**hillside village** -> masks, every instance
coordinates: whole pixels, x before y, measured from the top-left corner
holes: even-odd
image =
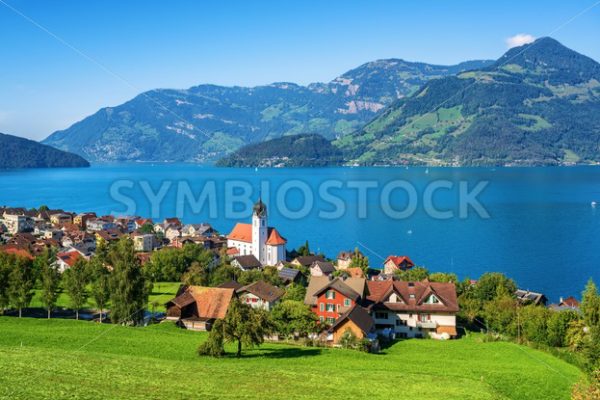
[[[99,216],[90,212],[78,214],[42,207],[38,210],[27,210],[23,208],[0,208],[1,253],[31,261],[55,248],[54,269],[63,274],[80,262],[89,262],[100,248],[106,248],[126,237],[131,240],[137,261],[142,269],[152,269],[153,258],[175,249],[199,249],[202,253],[206,271],[216,270],[225,264],[232,272],[216,286],[194,275],[193,266],[189,268],[177,293],[166,305],[164,318],[190,330],[210,331],[216,320],[224,319],[234,298],[255,309],[270,311],[287,299],[302,301],[314,320],[316,327],[310,335],[328,345],[339,345],[345,333],[351,334],[355,339],[377,344],[379,338],[390,339],[413,338],[453,339],[460,335],[457,318],[460,309],[458,296],[478,283],[472,279],[460,283],[449,274],[428,274],[407,256],[390,255],[379,268],[369,264],[369,259],[358,250],[340,252],[334,260],[309,252],[308,243],[300,249],[289,251],[286,247],[287,241],[277,228],[269,226],[267,206],[259,199],[254,206],[251,223],[237,223],[228,235],[219,234],[209,223],[185,224],[177,218],[168,218],[158,223],[142,217]],[[512,295],[519,303],[547,307],[547,300],[543,294],[515,288]],[[579,303],[573,296],[549,306],[550,311],[578,311]]]

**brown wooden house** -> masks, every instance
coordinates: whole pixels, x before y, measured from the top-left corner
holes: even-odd
[[[191,330],[205,331],[210,330],[213,322],[217,319],[221,319],[225,317],[230,303],[235,294],[234,288],[215,288],[199,286],[188,286],[180,291],[178,296],[166,303],[167,313],[167,319],[177,321],[181,326]]]

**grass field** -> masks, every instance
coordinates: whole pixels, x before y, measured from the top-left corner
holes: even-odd
[[[266,344],[258,349],[246,351],[241,359],[230,357],[222,359],[199,358],[194,352],[206,334],[181,330],[169,322],[140,329],[68,320],[42,320],[1,317],[0,322],[0,398],[5,399],[173,399],[192,398],[211,399],[234,398],[257,399],[303,399],[327,397],[348,399],[568,399],[571,385],[581,376],[578,369],[543,352],[505,342],[483,343],[476,336],[453,341],[413,340],[402,341],[384,350],[383,354],[367,354],[349,350],[311,348],[274,344]]]
[[[152,292],[149,296],[148,303],[148,309],[152,310],[153,303],[157,303],[155,310],[157,312],[161,312],[165,311],[164,304],[171,299],[174,298],[177,291],[181,284],[180,282],[158,282],[154,284]],[[57,308],[63,308],[67,309],[70,308],[70,300],[66,292],[63,291],[59,296],[57,303]],[[43,308],[43,304],[41,300],[41,290],[37,289],[34,293],[30,307],[35,308]],[[90,309],[96,309],[95,304],[92,298],[89,297],[84,307]]]

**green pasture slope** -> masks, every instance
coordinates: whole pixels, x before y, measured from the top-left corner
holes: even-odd
[[[402,341],[384,350],[383,354],[367,354],[349,350],[310,348],[271,344],[245,352],[243,358],[210,359],[197,357],[194,350],[207,334],[184,331],[169,323],[143,328],[131,328],[80,321],[23,319],[0,317],[0,399],[221,399],[225,398],[264,399],[307,399],[329,397],[344,399],[568,399],[571,385],[582,375],[578,369],[545,353],[509,343],[484,343],[473,337],[453,341],[413,340]]]

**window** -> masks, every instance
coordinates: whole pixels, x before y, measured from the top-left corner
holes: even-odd
[[[375,318],[378,319],[386,319],[388,318],[388,314],[385,312],[376,312],[375,314]]]
[[[396,326],[405,326],[407,325],[407,321],[406,320],[398,319],[396,321]]]
[[[324,317],[323,316],[319,316],[319,320],[320,322],[324,322]]]
[[[335,299],[335,291],[332,290],[328,290],[326,293],[326,298],[329,299]]]
[[[334,312],[335,310],[335,305],[333,304],[327,304],[326,307],[326,311],[329,312]]]
[[[324,312],[325,308],[325,304],[324,303],[320,303],[320,311],[323,312]]]
[[[335,319],[335,318],[328,317],[326,320],[327,320],[327,323],[332,325],[333,323],[334,325]]]
[[[336,306],[336,310],[339,314],[340,309],[340,305],[338,303]]]
[[[414,294],[410,294],[409,297],[410,299],[414,299],[415,297],[415,295]]]
[[[351,300],[349,299],[345,299],[344,302],[344,306],[348,307],[351,306]]]
[[[432,295],[428,297],[426,301],[426,304],[439,304],[440,302],[440,300],[434,295]]]

